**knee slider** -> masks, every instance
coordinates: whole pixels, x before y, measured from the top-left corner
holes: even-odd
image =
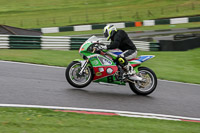
[[[121,56],[120,58],[119,56],[118,61],[120,64],[124,64],[125,62],[125,61]]]

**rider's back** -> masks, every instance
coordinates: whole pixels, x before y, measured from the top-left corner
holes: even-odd
[[[108,49],[111,49],[118,48],[123,51],[125,51],[129,49],[131,49],[135,51],[136,49],[135,45],[133,43],[130,39],[125,31],[121,30],[117,30],[117,32],[115,34],[111,39],[111,41],[112,41],[110,46],[108,46]]]

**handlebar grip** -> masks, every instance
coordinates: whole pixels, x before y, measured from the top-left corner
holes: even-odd
[[[97,49],[98,48],[94,47],[92,53],[94,53]]]

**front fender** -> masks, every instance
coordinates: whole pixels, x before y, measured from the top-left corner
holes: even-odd
[[[84,59],[76,59],[73,61],[79,61],[77,62],[81,61],[84,61]]]

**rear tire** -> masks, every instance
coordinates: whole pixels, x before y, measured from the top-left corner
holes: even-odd
[[[140,76],[147,81],[143,82],[144,81],[135,81],[135,83],[133,83],[129,82],[129,85],[132,91],[138,95],[146,95],[150,94],[156,89],[157,83],[157,78],[154,72],[150,69],[146,67],[139,67],[139,76]]]
[[[79,75],[79,73],[81,69],[81,63],[76,61],[75,61],[71,63],[70,63],[67,68],[65,74],[66,78],[70,85],[74,86],[72,87],[82,88],[88,86],[91,82],[93,78],[93,75],[91,69],[88,67],[86,67],[83,73],[83,75]]]

